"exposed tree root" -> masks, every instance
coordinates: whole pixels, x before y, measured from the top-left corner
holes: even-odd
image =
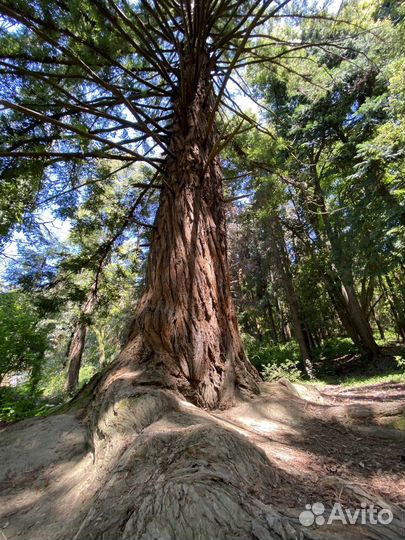
[[[317,482],[320,492],[315,499],[307,495],[298,472],[293,480],[278,456],[289,458],[285,462],[299,465],[302,453],[294,449],[291,437],[304,436],[310,422],[319,427],[318,415],[332,417],[342,405],[333,405],[318,390],[282,383],[263,386],[262,397],[247,401],[228,411],[207,412],[189,403],[170,390],[121,383],[115,390],[111,383],[89,411],[86,419],[81,412],[22,422],[3,430],[0,451],[4,471],[0,494],[2,498],[0,525],[4,538],[19,540],[196,540],[239,539],[248,540],[347,539],[360,540],[370,538],[399,539],[404,517],[400,506],[336,474],[327,474]],[[349,526],[302,527],[297,518],[307,502],[311,503],[327,489],[347,492],[352,501],[366,501],[394,509],[394,522],[389,526],[353,525]],[[288,491],[301,489],[306,498],[294,509],[288,501]],[[286,491],[285,503],[280,503],[280,492]],[[343,422],[346,415],[338,413]],[[341,424],[342,429],[352,429]]]

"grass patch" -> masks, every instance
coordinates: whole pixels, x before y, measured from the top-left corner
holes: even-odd
[[[405,373],[397,373],[392,373],[376,375],[349,375],[345,377],[338,377],[318,378],[311,381],[305,380],[301,380],[300,383],[310,385],[314,385],[320,387],[330,385],[339,385],[346,388],[362,386],[368,386],[385,383],[405,383]]]
[[[366,375],[348,376],[339,383],[344,387],[365,386],[384,383],[405,383],[405,373],[389,373],[391,374],[370,375]]]

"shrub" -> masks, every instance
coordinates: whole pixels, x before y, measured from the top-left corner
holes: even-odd
[[[29,382],[13,387],[0,387],[0,421],[9,422],[14,422],[25,418],[44,415],[54,406],[64,401],[67,398],[64,386],[66,379],[66,371],[59,368],[59,372],[55,369],[57,362],[55,362],[54,369],[41,380],[37,388],[33,390],[32,386]],[[89,381],[96,372],[95,366],[89,365],[84,365],[80,371],[79,386],[81,387]]]
[[[269,381],[273,381],[282,378],[286,378],[292,381],[296,381],[301,378],[302,374],[298,367],[300,360],[300,354],[298,345],[294,340],[283,344],[262,343],[247,334],[243,334],[242,338],[244,342],[246,352],[251,363],[262,373],[264,380]]]
[[[329,339],[325,340],[321,346],[316,349],[315,353],[316,359],[322,362],[339,358],[344,356],[359,353],[356,347],[353,343],[350,338],[336,337]]]
[[[277,364],[269,364],[264,366],[262,370],[262,376],[265,381],[276,381],[285,378],[292,382],[296,382],[302,378],[302,373],[297,366],[299,361],[287,359]]]
[[[0,293],[0,382],[6,374],[14,372],[22,372],[27,371],[31,373],[32,383],[37,383],[41,366],[47,345],[47,338],[46,331],[40,328],[40,318],[24,294],[13,291]]]
[[[242,337],[247,355],[251,363],[260,371],[265,366],[269,364],[278,364],[288,359],[295,360],[299,360],[300,357],[297,343],[293,341],[283,344],[263,343],[244,333]]]
[[[66,379],[66,374],[65,370],[62,370],[57,373],[47,373],[45,377],[41,381],[40,386],[43,392],[44,397],[52,399],[61,399],[64,397],[65,393],[64,387]]]
[[[398,356],[394,356],[394,360],[398,369],[403,372],[404,370],[405,372],[405,357],[401,355],[396,355]]]
[[[50,406],[42,397],[38,392],[32,392],[32,388],[30,384],[26,384],[16,387],[0,387],[0,421],[11,422],[34,416],[41,416],[47,411]]]
[[[62,367],[65,360],[64,356],[60,354],[56,354],[47,358],[40,382],[39,387],[44,397],[55,403],[62,401],[67,398],[65,386],[67,375],[66,368]],[[97,371],[97,367],[92,364],[85,363],[80,369],[79,378],[79,388],[88,382]]]
[[[87,364],[83,366],[82,366],[80,370],[79,379],[79,387],[81,387],[85,385],[97,372],[97,370],[95,366],[91,364]]]

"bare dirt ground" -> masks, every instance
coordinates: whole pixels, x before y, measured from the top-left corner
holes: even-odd
[[[239,429],[265,451],[269,459],[277,465],[281,481],[271,494],[272,504],[294,508],[316,501],[356,506],[359,500],[359,490],[349,488],[353,486],[369,493],[372,498],[403,506],[405,502],[405,430],[404,422],[405,384],[382,384],[364,387],[346,389],[335,386],[322,387],[321,391],[309,386],[295,385],[284,382],[264,385],[266,392],[262,398],[217,415],[228,420],[234,427]]]
[[[184,402],[179,402],[178,409],[159,413],[149,411],[147,424],[137,435],[138,439],[164,434],[165,438],[179,432],[196,433],[195,426],[208,430],[214,426],[213,436],[223,433],[230,433],[254,445],[268,460],[257,471],[257,493],[254,483],[255,468],[249,472],[250,484],[244,489],[263,509],[272,508],[296,527],[292,537],[257,532],[226,535],[218,524],[218,533],[204,536],[185,532],[183,537],[156,533],[142,536],[125,532],[116,538],[150,538],[175,540],[232,538],[247,539],[298,538],[349,540],[402,538],[405,531],[405,423],[404,419],[405,384],[384,384],[346,389],[336,386],[327,386],[320,389],[282,381],[278,383],[263,383],[261,396],[252,401],[240,403],[228,411],[202,411]],[[82,523],[93,520],[95,530],[103,525],[103,511],[94,511],[94,499],[101,509],[102,493],[110,488],[105,479],[109,459],[94,461],[94,450],[88,446],[85,423],[79,412],[23,421],[15,425],[0,427],[0,540],[56,540],[88,537]],[[353,525],[300,528],[298,518],[305,505],[321,501],[328,510],[338,501],[346,508],[358,508],[362,502],[391,510],[395,517],[391,525],[373,527]],[[209,468],[210,453],[199,440],[195,443],[194,470]],[[237,465],[235,455],[222,452],[220,466],[224,479]],[[114,471],[127,482],[128,469],[119,464]],[[125,504],[133,504],[128,498],[135,485],[125,492]],[[95,533],[94,538],[117,539],[110,536]],[[268,482],[259,476],[271,470]],[[128,436],[127,447],[134,440]],[[116,491],[117,480],[111,489]]]

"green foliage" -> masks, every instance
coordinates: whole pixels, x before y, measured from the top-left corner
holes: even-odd
[[[297,368],[298,360],[293,360],[287,359],[279,363],[268,364],[263,367],[262,374],[264,380],[270,382],[277,381],[284,378],[289,380],[292,382],[296,382],[302,379],[302,372]]]
[[[317,348],[315,353],[316,357],[319,361],[323,363],[327,363],[334,359],[336,359],[348,355],[352,355],[358,352],[351,339],[342,337],[336,337],[334,338],[326,339],[321,346]]]
[[[60,401],[66,398],[65,384],[66,380],[66,370],[60,371],[60,368],[58,371],[48,372],[41,382],[41,388],[43,397],[55,401]],[[93,376],[97,372],[97,368],[95,366],[87,364],[82,367],[80,371],[78,388],[80,388],[86,384]]]
[[[0,387],[0,420],[6,422],[12,422],[35,416],[42,416],[48,411],[52,405],[47,402],[41,395],[40,393],[32,391],[31,385],[26,384],[15,387]]]
[[[255,62],[248,70],[250,88],[257,101],[264,105],[263,118],[267,132],[261,131],[241,137],[234,155],[230,152],[228,158],[237,164],[237,172],[246,171],[243,189],[252,192],[249,207],[240,211],[235,220],[238,230],[230,245],[236,250],[234,281],[243,330],[261,340],[283,341],[291,332],[297,334],[292,315],[292,305],[298,314],[294,317],[311,337],[310,344],[323,344],[316,352],[315,360],[321,369],[327,369],[332,359],[357,352],[350,341],[338,338],[352,325],[345,316],[345,298],[340,299],[342,284],[353,288],[365,316],[363,326],[370,322],[372,331],[379,329],[388,337],[394,327],[398,335],[405,339],[405,285],[403,261],[405,233],[405,192],[403,187],[405,124],[404,64],[405,9],[404,4],[354,0],[341,7],[342,18],[331,26],[309,18],[293,25],[275,26],[271,32],[282,40],[297,39],[305,34],[325,43],[339,34],[343,55],[328,47],[311,47],[294,53],[292,58],[270,68]],[[281,266],[271,229],[273,215],[281,224],[281,245],[285,245],[287,256]],[[263,36],[260,53],[265,56],[270,50]],[[289,290],[283,285],[283,267],[287,269]],[[353,26],[362,28],[361,32],[353,34]]]
[[[46,361],[44,370],[38,388],[44,399],[55,404],[65,400],[67,396],[65,388],[66,378],[66,369],[61,369],[61,365],[63,364],[64,358],[58,351],[53,351],[53,354]],[[94,350],[90,346],[85,352],[79,375],[79,381],[78,388],[83,387],[94,375],[100,369],[100,365],[94,361]]]
[[[243,334],[243,340],[248,357],[250,361],[262,374],[264,380],[269,381],[279,380],[281,378],[286,378],[292,381],[297,381],[303,376],[298,367],[300,360],[299,348],[296,342],[291,341],[284,344],[276,345],[269,343],[262,343],[247,334]]]
[[[376,337],[376,341],[379,346],[386,346],[391,344],[395,344],[397,341],[398,336],[397,335],[394,331],[390,330],[386,330],[385,332],[384,339],[380,337]]]
[[[90,379],[94,376],[97,371],[97,368],[93,365],[86,365],[81,368],[79,376],[79,388],[83,386],[90,381]]]
[[[37,312],[30,303],[28,296],[16,291],[0,293],[0,380],[7,374],[17,371],[29,371],[33,383],[39,373],[47,345],[47,330],[40,327],[40,319]]]
[[[395,361],[398,368],[399,369],[403,372],[405,372],[405,353],[402,355],[396,355],[394,358]]]
[[[66,400],[67,396],[64,387],[66,379],[66,372],[60,369],[60,361],[54,359],[46,364],[47,368],[35,390],[30,383],[21,384],[17,386],[13,387],[6,386],[0,387],[0,421],[9,422],[14,422],[26,418],[46,415],[52,408]],[[98,369],[93,365],[87,364],[80,369],[79,388],[83,387],[94,375]]]
[[[46,372],[41,380],[40,386],[44,397],[50,399],[63,400],[66,396],[65,388],[66,376],[66,371],[58,369],[57,371],[50,371],[49,366],[47,366]]]

